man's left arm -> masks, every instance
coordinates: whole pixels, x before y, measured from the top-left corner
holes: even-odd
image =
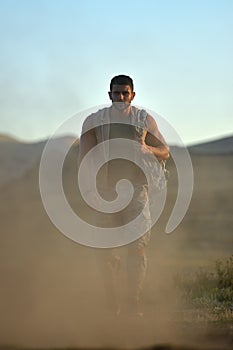
[[[147,117],[147,133],[144,140],[143,145],[145,147],[152,153],[156,156],[159,161],[165,160],[169,158],[169,147],[166,143],[165,139],[164,138],[160,132],[156,123],[153,117],[148,114]]]

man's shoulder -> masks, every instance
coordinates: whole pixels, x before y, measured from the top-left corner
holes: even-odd
[[[131,113],[135,115],[138,115],[136,114],[141,113],[142,110],[144,110],[134,105],[131,105]]]
[[[147,126],[148,121],[148,117],[149,115],[147,111],[145,109],[134,106],[131,106],[131,113],[134,118],[140,125],[145,125]]]
[[[157,125],[155,120],[154,117],[143,108],[135,107],[137,106],[133,106],[131,107],[132,113],[132,115],[138,120],[139,124],[145,125],[148,131],[157,128]]]
[[[110,107],[104,107],[95,112],[94,112],[87,116],[83,123],[83,129],[86,131],[94,128],[99,126],[106,117],[107,116],[109,115],[109,111]]]
[[[141,118],[143,117],[143,118],[145,117],[146,118],[148,114],[146,110],[142,108],[140,108],[136,106],[132,105],[131,108],[131,113],[135,116],[137,116]]]

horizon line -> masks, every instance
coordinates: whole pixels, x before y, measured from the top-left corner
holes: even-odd
[[[52,137],[50,135],[39,138],[31,139],[24,139],[15,135],[16,134],[9,133],[2,131],[4,132],[0,132],[0,140],[2,136],[3,137],[11,139],[21,143],[26,143],[30,144],[44,142]],[[183,143],[186,147],[190,147],[195,146],[201,144],[208,143],[228,138],[233,137],[233,133],[228,133],[230,134],[224,134],[216,136],[210,137],[205,138],[207,139],[202,139],[194,141],[187,142],[183,142]],[[68,134],[62,134],[56,137],[57,138],[68,137],[72,137],[77,139],[77,140],[81,137],[76,134],[66,133]],[[171,146],[181,146],[181,145],[174,142],[175,143],[167,143]]]

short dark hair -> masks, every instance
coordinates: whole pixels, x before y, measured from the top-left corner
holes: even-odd
[[[134,87],[132,78],[128,77],[130,76],[124,75],[120,75],[113,77],[110,83],[110,91],[112,91],[113,84],[114,85],[129,85],[131,87],[132,91],[134,91]]]

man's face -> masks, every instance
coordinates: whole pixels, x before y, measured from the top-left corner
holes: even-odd
[[[128,107],[131,102],[134,99],[135,95],[135,91],[134,93],[129,85],[113,85],[112,89],[113,90],[109,92],[109,97],[113,104],[116,108],[122,110]]]

